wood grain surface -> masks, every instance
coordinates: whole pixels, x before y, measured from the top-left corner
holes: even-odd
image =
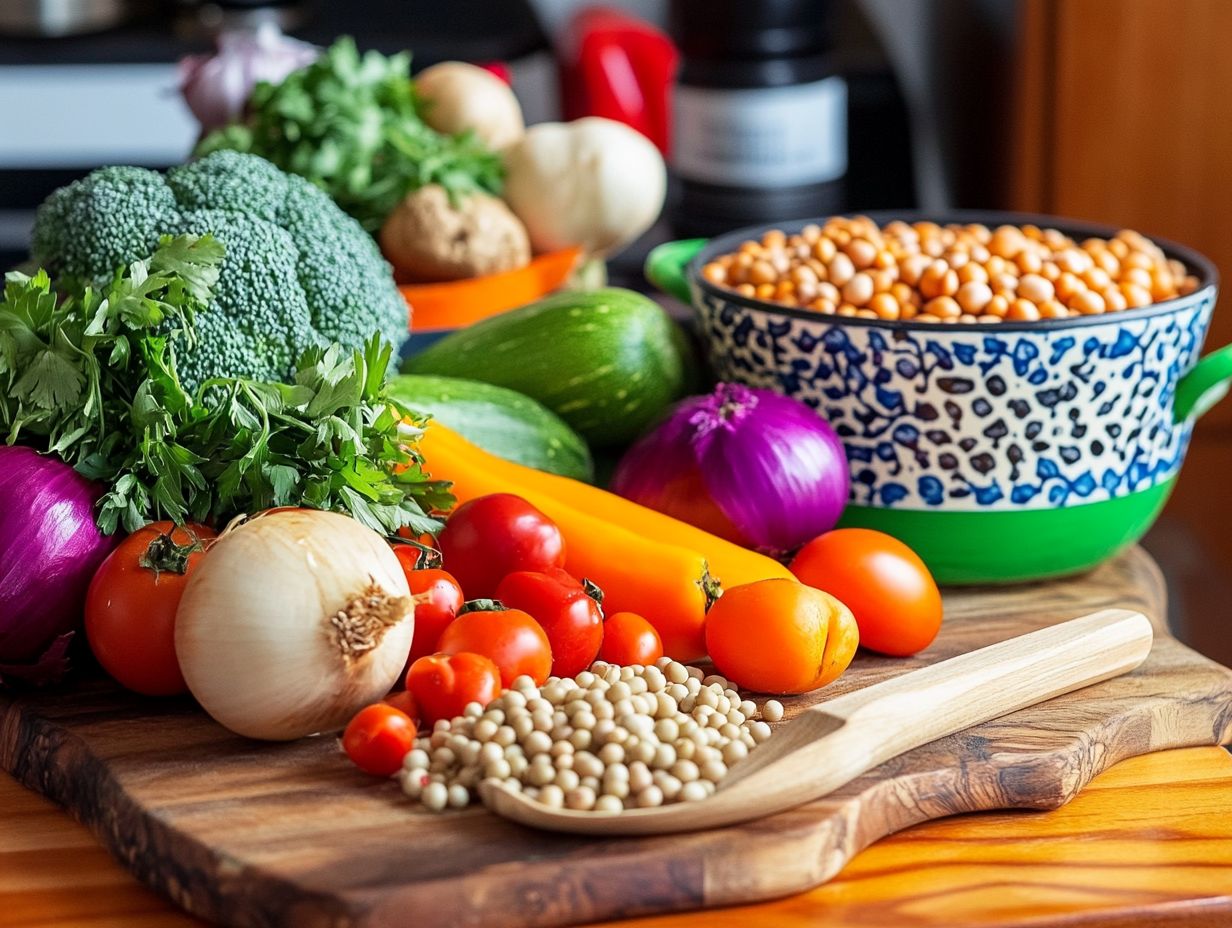
[[[495,819],[481,810],[432,817],[402,802],[393,783],[369,781],[339,758],[333,739],[313,739],[289,745],[259,745],[229,736],[186,703],[168,706],[120,694],[101,682],[79,686],[76,692],[26,699],[0,708],[0,765],[81,816],[132,871],[193,913],[235,925],[395,925],[414,913],[416,925],[559,925],[752,901],[794,892],[830,879],[859,849],[910,824],[959,812],[1010,807],[1053,808],[1071,799],[1094,774],[1125,757],[1171,746],[1220,743],[1232,735],[1232,674],[1161,635],[1150,660],[1139,671],[918,749],[867,774],[828,798],[765,820],[716,831],[649,839],[587,839],[535,833]],[[862,656],[827,696],[1104,606],[1135,608],[1154,616],[1164,615],[1163,587],[1149,558],[1136,551],[1080,580],[995,591],[968,590],[950,596],[944,633],[927,653],[907,662]]]
[[[862,851],[835,879],[818,888],[771,902],[609,923],[603,928],[742,928],[751,924],[790,928],[1116,928],[1223,928],[1232,922],[1232,817],[1224,813],[1232,790],[1232,756],[1220,748],[1190,748],[1156,753],[1126,760],[1096,777],[1072,803],[1048,813],[987,813],[955,817],[911,827]],[[0,915],[2,928],[200,928],[206,923],[180,912],[124,871],[89,832],[48,801],[0,773]]]

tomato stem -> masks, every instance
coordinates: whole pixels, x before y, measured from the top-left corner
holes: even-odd
[[[494,599],[476,599],[466,601],[456,614],[459,616],[470,612],[505,611],[509,610],[500,600]]]
[[[193,553],[204,550],[203,544],[192,529],[187,527],[183,529],[192,539],[188,544],[179,545],[168,532],[161,533],[151,541],[139,559],[139,565],[154,572],[156,576],[164,571],[182,575],[186,573],[189,558]]]

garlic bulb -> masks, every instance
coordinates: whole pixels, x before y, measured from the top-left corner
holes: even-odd
[[[413,632],[413,605],[405,574],[385,539],[346,515],[298,509],[278,511],[252,520],[218,538],[187,585],[176,618],[176,652],[190,692],[216,721],[240,735],[269,740],[285,740],[342,727],[359,708],[381,699],[390,689],[407,659]]]

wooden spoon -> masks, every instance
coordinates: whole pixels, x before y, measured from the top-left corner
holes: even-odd
[[[926,667],[810,707],[778,730],[726,776],[715,793],[704,800],[606,813],[550,808],[496,783],[481,783],[480,793],[489,810],[523,824],[546,830],[598,835],[667,833],[720,827],[766,816],[818,799],[878,765],[918,746],[1071,691],[1126,673],[1142,664],[1150,652],[1153,635],[1149,620],[1140,613],[1112,608],[1014,638]]]

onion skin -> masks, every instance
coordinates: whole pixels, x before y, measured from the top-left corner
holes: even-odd
[[[802,403],[768,390],[721,382],[712,394],[684,399],[662,423],[632,446],[617,466],[611,485],[613,492],[745,546],[781,556],[834,527],[841,515],[850,491],[848,463],[840,439],[818,413]]]
[[[113,547],[116,539],[100,534],[94,519],[94,506],[102,490],[64,463],[28,448],[0,446],[0,678],[42,683],[59,681],[67,668],[66,650],[74,628],[80,624],[86,590],[97,568]]]
[[[176,618],[176,653],[190,692],[216,721],[240,735],[263,740],[285,740],[342,728],[360,708],[383,699],[396,681],[408,656],[414,628],[413,603],[402,565],[384,539],[345,514],[289,508],[260,516],[218,538],[188,582]],[[372,649],[349,657],[340,649],[330,618],[371,587],[396,603],[396,610]]]

